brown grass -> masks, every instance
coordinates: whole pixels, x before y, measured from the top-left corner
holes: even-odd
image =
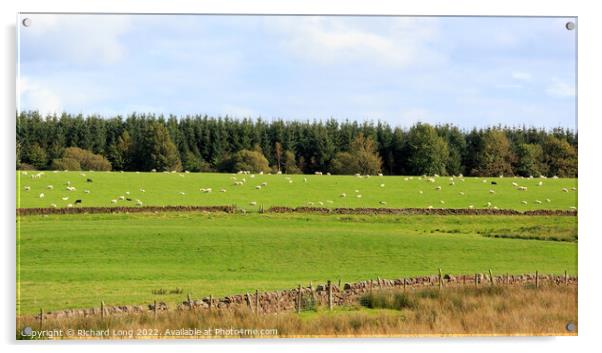
[[[548,285],[537,289],[532,285],[507,287],[452,287],[441,290],[431,288],[403,291],[399,289],[382,290],[362,297],[359,303],[330,311],[322,307],[299,314],[291,313],[256,315],[246,310],[237,311],[189,312],[178,312],[174,311],[159,313],[154,317],[152,313],[113,316],[101,319],[100,315],[46,320],[43,324],[43,330],[62,330],[59,338],[102,338],[98,337],[67,336],[67,330],[92,330],[106,334],[108,329],[108,338],[177,338],[296,337],[398,336],[463,335],[576,335],[578,331],[568,332],[565,325],[570,322],[577,324],[577,287],[573,285],[566,286]],[[17,325],[17,339],[29,339],[20,333],[27,326],[39,331],[40,325],[35,316],[21,317]],[[216,332],[217,328],[228,329],[254,329],[259,331],[237,332],[224,334]],[[167,335],[167,329],[187,329]]]

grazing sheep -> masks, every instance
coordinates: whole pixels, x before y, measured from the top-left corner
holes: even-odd
[[[363,195],[359,194],[355,196],[358,198],[362,198],[362,196]]]
[[[496,206],[493,207],[494,210],[497,210],[500,209]]]
[[[307,183],[308,181],[308,179],[306,178],[304,178],[304,182]]]
[[[91,178],[87,178],[86,182],[88,183],[92,183],[93,181]]]
[[[564,192],[568,192],[568,189],[566,188],[562,188],[563,193]]]
[[[546,200],[547,203],[551,203],[552,200],[548,198]]]
[[[423,194],[423,191],[421,190],[419,190],[419,194]]]
[[[430,205],[429,204],[428,209],[432,209],[433,207],[434,206]]]
[[[262,184],[261,182],[261,186],[265,187],[266,186],[269,184],[267,182],[263,182]]]
[[[462,196],[466,194],[463,192],[459,192],[459,195],[463,195]]]
[[[310,202],[307,203],[308,206],[313,206],[314,204],[314,203],[310,201]]]
[[[468,205],[469,209],[474,209],[474,205],[469,205],[469,207]]]
[[[82,200],[81,199],[77,199],[74,203],[75,204],[81,204],[82,202]]]
[[[51,202],[50,207],[55,208],[57,208],[57,205],[53,203],[52,204]]]
[[[122,201],[126,200],[125,199],[125,196],[119,196],[118,199]]]
[[[157,170],[153,168],[151,171],[152,172],[156,172]]]
[[[111,202],[112,203],[117,203],[117,200],[116,199],[112,199]]]
[[[126,201],[132,201],[132,199],[130,198],[126,198]]]
[[[67,208],[71,208],[74,206],[70,203],[66,205]]]
[[[491,181],[492,186],[493,185],[497,185],[497,182],[495,181]]]
[[[322,206],[325,204],[321,201],[319,201],[318,204]]]
[[[439,191],[443,188],[441,186],[437,186],[435,189],[435,190]]]
[[[130,192],[128,191],[125,192],[126,195],[130,195]]]
[[[528,187],[524,186],[519,186],[518,189],[520,191],[527,191],[528,189]]]
[[[315,175],[322,175],[322,172],[318,171],[317,172],[316,170]]]
[[[221,190],[220,188],[220,192],[224,193],[228,190],[222,188]]]
[[[522,202],[521,200],[521,204],[526,205],[528,204],[528,202],[523,200]]]
[[[440,200],[440,201],[441,204],[445,204],[445,201],[444,200]]]
[[[455,185],[455,183],[456,182],[452,181],[448,184],[451,186]]]
[[[342,193],[341,192],[340,197],[346,197],[347,196],[346,193]]]
[[[388,203],[385,201],[380,201],[379,203],[382,205],[386,205]]]
[[[514,182],[512,182],[512,186],[517,187],[519,186],[518,183]]]
[[[261,185],[257,185],[255,188],[259,190],[260,189],[263,187]]]
[[[251,206],[255,206],[257,204],[256,201],[252,201],[249,203]]]
[[[494,194],[495,194],[495,190],[490,189],[489,192],[489,193]]]
[[[384,175],[382,173],[378,173],[378,176],[381,177]]]
[[[355,193],[359,193],[360,191],[356,189],[357,190],[354,190]]]
[[[141,188],[140,187],[139,191],[144,193],[145,191],[145,189]]]
[[[535,203],[538,204],[542,204],[542,201],[539,200],[535,200]]]
[[[53,190],[54,189],[53,185],[48,185],[47,187],[49,190]]]
[[[182,195],[186,195],[186,193],[185,192],[181,192],[178,194]]]
[[[492,205],[492,203],[491,202],[487,202],[486,207],[491,207]]]
[[[482,180],[483,183],[487,183],[487,180],[485,179]]]
[[[576,191],[577,190],[576,187],[572,187],[571,189],[572,191]]]
[[[574,210],[578,209],[574,206],[569,207],[570,210]]]
[[[44,198],[45,196],[45,194],[44,193],[40,193],[39,196],[39,198]]]
[[[380,184],[381,189],[382,188],[385,187],[385,184]]]
[[[138,206],[142,206],[143,204],[141,200],[136,200],[136,205]]]
[[[334,203],[334,201],[330,200],[326,200],[326,202],[330,204]]]
[[[30,189],[30,186],[25,186],[24,189],[26,191],[30,191],[31,187]]]
[[[540,180],[537,185],[540,186],[544,185],[543,184],[542,180],[541,182]]]
[[[69,197],[62,197],[62,200],[65,201],[69,199]]]
[[[408,181],[409,180],[406,176],[404,179],[404,181]]]
[[[294,181],[289,179],[288,182],[290,183],[294,183],[292,182]]]
[[[553,179],[558,179],[559,177],[555,175],[554,174]]]

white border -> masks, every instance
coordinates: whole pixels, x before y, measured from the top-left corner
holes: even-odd
[[[14,341],[15,285],[15,175],[14,171],[16,38],[15,25],[17,12],[108,12],[163,13],[222,13],[307,14],[311,13],[330,14],[465,15],[578,16],[579,34],[579,210],[579,337],[541,338],[458,338],[436,339],[334,339],[203,341],[179,341],[177,350],[211,350],[271,352],[333,349],[357,352],[375,348],[386,351],[408,350],[413,352],[434,351],[467,352],[505,352],[518,349],[543,350],[547,352],[563,352],[586,351],[596,346],[601,317],[600,304],[601,284],[595,275],[602,266],[600,252],[602,241],[596,216],[602,198],[600,194],[600,138],[602,113],[600,102],[601,62],[600,35],[602,31],[602,14],[594,5],[569,1],[519,1],[513,0],[499,1],[437,0],[405,2],[398,1],[316,0],[297,1],[258,0],[204,1],[182,0],[167,1],[103,0],[84,1],[66,0],[5,0],[0,3],[0,16],[2,23],[2,83],[0,97],[3,116],[1,120],[2,176],[3,198],[0,211],[2,222],[2,292],[0,330],[5,351],[32,351],[36,350],[78,352],[82,349],[81,343],[64,343],[26,344]],[[151,341],[130,343],[88,343],[85,349],[91,352],[110,350],[143,350],[147,352],[163,352],[173,350],[164,342]]]

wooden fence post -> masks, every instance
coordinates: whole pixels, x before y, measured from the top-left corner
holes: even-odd
[[[538,271],[536,271],[535,276],[535,282],[536,288],[539,288],[539,276]]]
[[[104,318],[104,305],[105,307],[104,301],[101,300],[101,320],[105,319]]]
[[[340,291],[341,288],[341,280],[339,277],[338,282],[338,287]]]
[[[40,308],[40,317],[39,322],[40,330],[42,330],[43,326],[44,317],[44,313],[42,308]]]
[[[250,308],[252,312],[254,312],[253,305],[252,306],[251,296],[249,292],[246,293],[248,307]]]
[[[443,281],[441,268],[439,268],[438,279],[439,285],[439,289],[441,290],[443,286]]]
[[[214,295],[210,294],[209,299],[209,310],[212,311],[213,301],[213,296]]]
[[[568,285],[568,274],[566,269],[564,272],[564,282],[565,286]]]
[[[257,289],[256,288],[255,298],[255,302],[256,314],[258,314],[260,313],[259,298],[259,293]]]
[[[187,301],[189,306],[192,311],[193,308],[193,304],[192,300],[191,295],[189,292],[187,296]]]
[[[406,289],[406,278],[403,278],[403,290],[405,293]]]
[[[330,280],[329,279],[327,284],[328,286],[328,304],[329,310],[332,310],[333,304],[332,289],[332,285]]]
[[[474,278],[475,286],[477,286],[478,288],[479,284],[479,275],[477,274],[475,274]]]
[[[490,269],[489,269],[490,285],[493,286],[494,284],[494,279],[492,274],[492,270]]]
[[[157,313],[157,302],[158,301],[154,300],[153,313],[153,318],[156,319]]]
[[[466,277],[468,276],[464,275],[463,276],[463,286],[467,285],[466,284]]]
[[[302,297],[301,290],[301,284],[298,285],[297,300],[297,313],[300,313],[301,311],[302,302],[301,304]]]
[[[278,291],[276,291],[276,313],[278,316],[280,309],[280,292]]]

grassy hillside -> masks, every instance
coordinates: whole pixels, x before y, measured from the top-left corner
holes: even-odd
[[[577,206],[577,179],[472,178],[436,177],[434,183],[425,178],[393,176],[362,178],[353,176],[281,175],[243,175],[204,173],[130,173],[108,172],[45,172],[40,178],[31,178],[36,172],[18,172],[17,207],[66,207],[79,199],[82,206],[135,206],[138,199],[146,206],[183,205],[236,205],[250,210],[277,205],[294,207],[312,205],[318,207],[400,207],[468,208],[471,204],[475,208],[493,207],[522,210],[543,209],[566,209]],[[521,192],[512,183],[528,188]],[[66,190],[68,181],[75,191]],[[210,188],[212,192],[203,192],[199,189]],[[131,201],[119,200],[120,196]],[[234,185],[237,181],[243,185]]]
[[[486,272],[490,267],[497,273],[522,273],[527,272],[562,273],[566,270],[575,275],[577,269],[577,242],[494,238],[496,234],[519,237],[528,229],[531,235],[576,239],[577,217],[471,216],[338,216],[282,214],[255,214],[239,215],[190,213],[182,214],[161,214],[111,214],[20,217],[18,225],[18,288],[22,313],[33,313],[41,307],[48,311],[72,307],[98,306],[100,300],[113,304],[142,304],[157,299],[172,303],[182,301],[188,292],[197,298],[211,294],[218,296],[249,291],[296,287],[297,283],[323,282],[327,279],[349,281],[380,277],[388,278],[435,273],[439,267],[450,273]],[[161,185],[158,180],[187,180],[176,175],[94,174],[95,195],[102,192],[103,180],[114,178],[134,184],[137,176]],[[377,183],[379,179],[338,178],[342,184]],[[152,290],[182,288],[183,294],[153,295]],[[313,177],[307,185],[324,184],[332,179]],[[393,179],[403,186],[403,179],[383,178],[390,188],[395,188]],[[64,174],[50,175],[43,183],[56,182]],[[216,175],[196,175],[189,178],[223,178]],[[274,187],[283,198],[286,186]],[[267,177],[271,187],[281,177]],[[273,190],[260,190],[268,197]],[[158,188],[157,193],[167,193],[164,188]],[[474,180],[475,189],[482,186]],[[550,192],[562,185],[558,183]]]

